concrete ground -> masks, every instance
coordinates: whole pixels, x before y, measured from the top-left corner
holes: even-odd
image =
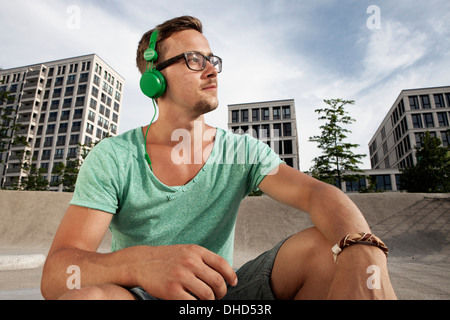
[[[377,194],[353,194],[349,195],[364,214],[374,232],[385,241],[390,250],[388,263],[392,283],[399,299],[429,300],[450,299],[450,194],[440,194],[375,193]],[[71,193],[5,191],[0,189],[0,300],[37,300],[42,299],[39,288],[42,269],[42,262],[50,246],[54,234],[71,198]],[[278,203],[266,196],[245,198],[241,206],[236,229],[234,266],[237,267],[271,247],[279,241],[292,234],[312,225],[307,214]],[[102,244],[100,251],[107,251],[110,243],[110,234]]]

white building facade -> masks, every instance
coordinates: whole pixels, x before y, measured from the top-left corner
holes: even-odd
[[[36,168],[43,168],[51,190],[61,190],[57,176],[52,173],[57,163],[80,157],[80,144],[92,144],[107,136],[115,136],[118,132],[125,79],[96,54],[82,56],[3,70],[0,70],[0,92],[7,93],[10,99],[0,102],[0,110],[9,120],[3,120],[3,128],[10,128],[6,133],[14,141],[13,137],[23,136],[27,143],[19,145],[4,140],[0,153],[0,187],[5,188],[14,186],[26,175],[21,164],[29,158]],[[13,127],[17,129],[13,134]]]
[[[450,142],[450,85],[445,87],[423,88],[404,90],[399,95],[369,143],[369,147],[371,164],[372,169],[406,168],[416,164],[415,147],[420,145],[423,134],[428,131],[432,136],[440,138],[444,146],[449,146]]]
[[[228,129],[235,133],[248,134],[268,144],[273,150],[279,154],[280,158],[293,168],[299,170],[299,155],[298,138],[295,108],[295,102],[292,98],[288,100],[279,100],[228,105]]]

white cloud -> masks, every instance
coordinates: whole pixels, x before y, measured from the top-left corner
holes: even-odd
[[[374,31],[367,46],[367,53],[364,60],[365,66],[364,78],[372,79],[370,81],[381,80],[395,72],[408,67],[415,63],[428,53],[428,47],[427,43],[428,39],[426,33],[418,31],[412,32],[401,23],[397,21],[386,21],[383,25],[382,29]]]

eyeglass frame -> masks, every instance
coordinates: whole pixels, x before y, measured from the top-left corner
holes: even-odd
[[[155,67],[156,70],[161,71],[176,62],[182,58],[184,58],[186,66],[191,70],[194,71],[201,71],[205,69],[206,67],[206,61],[210,62],[211,64],[211,58],[214,57],[218,59],[219,61],[220,67],[220,71],[218,68],[214,67],[218,72],[219,74],[222,70],[222,59],[219,57],[214,55],[206,56],[199,52],[193,51],[189,51],[191,52],[185,52],[173,57],[158,64]],[[199,70],[192,69],[189,65],[187,55],[193,53],[198,54],[204,57],[204,64],[202,68]]]

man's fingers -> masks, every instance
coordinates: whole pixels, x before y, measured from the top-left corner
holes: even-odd
[[[208,252],[211,254],[207,254],[203,256],[203,260],[205,264],[219,273],[223,277],[226,282],[232,286],[235,286],[237,283],[237,276],[233,269],[225,259],[218,255],[210,251]],[[214,283],[218,280],[213,280]]]

